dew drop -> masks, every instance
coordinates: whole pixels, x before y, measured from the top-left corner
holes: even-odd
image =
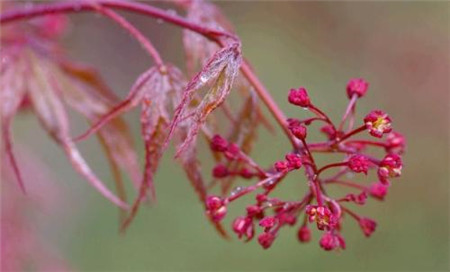
[[[204,74],[200,76],[200,80],[202,83],[206,83],[208,80],[208,75]]]
[[[244,188],[239,186],[235,188],[231,191],[230,195],[233,196],[234,196],[241,192]]]

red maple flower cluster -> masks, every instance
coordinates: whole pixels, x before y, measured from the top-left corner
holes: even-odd
[[[400,156],[405,150],[405,139],[401,134],[392,130],[390,117],[382,111],[375,110],[366,115],[359,127],[354,128],[356,102],[366,95],[369,84],[360,77],[349,81],[345,92],[350,100],[339,124],[335,124],[328,115],[314,104],[305,88],[291,89],[288,95],[289,104],[305,109],[312,115],[304,119],[286,118],[268,92],[242,56],[240,40],[225,17],[216,6],[205,1],[172,1],[187,14],[183,16],[152,6],[152,4],[121,0],[95,0],[87,1],[70,0],[62,2],[44,3],[27,7],[9,7],[0,17],[2,26],[1,47],[0,93],[2,145],[21,187],[25,190],[18,163],[14,156],[10,126],[14,117],[24,109],[31,109],[40,121],[42,126],[63,150],[75,169],[104,196],[123,210],[122,225],[123,229],[129,225],[143,201],[155,198],[154,176],[162,156],[170,143],[174,143],[177,151],[175,156],[204,206],[207,216],[221,235],[228,236],[221,222],[226,217],[228,206],[245,195],[255,193],[254,202],[246,207],[245,213],[233,220],[232,229],[239,238],[249,241],[259,232],[257,240],[263,248],[270,248],[283,226],[298,226],[298,238],[301,243],[311,241],[310,223],[323,233],[319,245],[326,250],[346,247],[341,231],[343,219],[348,215],[356,220],[367,237],[376,229],[376,222],[353,212],[345,204],[365,205],[369,196],[379,200],[384,200],[393,178],[400,176],[403,164]],[[67,25],[67,19],[61,13],[89,11],[101,14],[131,34],[152,60],[152,65],[137,78],[126,98],[119,100],[92,69],[66,58],[58,42],[58,37]],[[124,10],[159,19],[183,29],[183,45],[186,55],[186,70],[165,61],[148,38],[115,10]],[[265,105],[294,148],[269,167],[260,166],[250,155],[259,127],[274,130],[262,112],[260,104]],[[111,165],[116,182],[117,197],[92,171],[77,148],[76,143],[94,134],[98,136]],[[140,171],[137,156],[126,125],[119,115],[140,106],[141,135],[145,148],[144,170]],[[302,198],[294,201],[277,198],[272,194],[291,172],[303,171],[306,177],[304,181],[309,190]],[[200,159],[197,155],[200,137],[206,140],[215,162],[212,171],[213,182],[206,184],[200,165]],[[67,112],[69,108],[75,110],[88,120],[92,127],[76,138],[72,136]],[[376,170],[378,180],[369,186],[345,179],[348,174],[369,174],[369,170]],[[121,169],[129,175],[137,191],[133,203],[128,204],[121,175]],[[316,162],[314,153],[342,154],[342,160],[321,166]],[[324,124],[320,129],[325,137],[324,141],[312,142],[307,135],[312,123]],[[330,196],[325,190],[328,185],[338,185],[358,191],[341,196]],[[386,154],[382,159],[369,154],[370,148],[381,148]],[[251,186],[235,187],[237,177],[253,182]],[[357,139],[364,131],[376,138],[385,140]],[[221,194],[215,195],[210,192],[220,186]],[[26,23],[16,23],[26,19],[33,19]],[[333,169],[338,171],[328,175]]]
[[[292,104],[309,110],[314,116],[306,119],[288,119],[286,126],[297,141],[294,150],[285,155],[285,159],[276,161],[272,167],[266,168],[261,167],[240,152],[234,144],[217,135],[213,137],[211,148],[214,152],[223,154],[223,158],[230,159],[230,150],[236,155],[231,156],[235,160],[241,160],[244,166],[257,172],[253,177],[259,178],[255,184],[245,187],[238,187],[228,195],[208,197],[206,211],[213,221],[219,222],[225,217],[228,205],[245,195],[255,192],[255,202],[247,207],[246,214],[235,219],[231,227],[238,237],[250,241],[256,234],[259,226],[261,231],[257,239],[259,244],[265,249],[269,248],[275,240],[281,227],[299,225],[298,238],[300,242],[309,242],[312,235],[309,224],[314,223],[319,231],[324,232],[318,244],[325,250],[344,249],[346,245],[341,232],[344,218],[348,216],[356,220],[365,236],[369,237],[376,229],[377,224],[374,220],[358,215],[344,204],[365,205],[369,196],[382,201],[387,194],[391,179],[400,176],[403,164],[400,155],[404,152],[405,140],[401,134],[392,130],[390,116],[379,110],[374,110],[365,117],[361,126],[353,129],[356,101],[365,95],[369,84],[363,79],[351,79],[347,86],[347,94],[350,99],[346,112],[337,126],[328,116],[313,104],[305,88],[293,89],[289,92],[288,101]],[[304,182],[309,189],[302,199],[295,201],[271,197],[271,194],[291,171],[304,171],[306,178]],[[322,142],[307,142],[307,129],[314,122],[322,122],[326,124],[319,129],[324,133],[327,140]],[[362,173],[367,175],[371,169],[376,170],[378,181],[370,185],[364,185],[359,182],[346,180],[349,173]],[[342,161],[328,164],[320,167],[315,161],[314,152],[327,153],[341,153],[343,157]],[[358,191],[335,197],[327,194],[325,189],[329,185],[338,185]],[[225,173],[231,172],[227,167],[219,163],[213,170],[214,178],[227,182]],[[384,141],[353,139],[364,132],[373,137],[381,138],[384,134],[388,135]],[[370,148],[380,148],[387,153],[381,160],[370,154]],[[330,175],[325,175],[326,170],[336,169],[338,171]],[[344,129],[347,120],[348,128]]]

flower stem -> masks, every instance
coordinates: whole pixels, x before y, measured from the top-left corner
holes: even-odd
[[[343,136],[339,139],[337,140],[336,144],[343,141],[348,138],[352,136],[365,130],[367,126],[363,125],[358,128],[354,129],[354,130],[349,132]]]
[[[342,118],[341,122],[339,125],[338,130],[341,131],[345,122],[348,117],[354,110],[355,105],[358,98],[359,97],[355,94],[354,94],[351,99],[346,109],[345,113]]]
[[[339,162],[341,163],[337,163],[329,164],[321,168],[317,171],[317,175],[318,175],[325,170],[330,168],[335,167],[347,166],[349,164],[346,162]]]

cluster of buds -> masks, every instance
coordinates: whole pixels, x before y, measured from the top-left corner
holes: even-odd
[[[126,212],[123,229],[130,223],[148,192],[154,197],[153,179],[162,156],[171,140],[175,142],[177,149],[176,157],[205,207],[207,215],[221,234],[226,235],[222,224],[230,204],[248,194],[255,193],[254,202],[248,205],[245,213],[233,221],[232,228],[239,238],[250,242],[256,235],[258,242],[264,249],[271,247],[283,227],[295,227],[299,221],[297,236],[301,243],[312,240],[311,224],[323,233],[318,243],[324,250],[345,249],[345,241],[341,233],[344,218],[351,217],[359,224],[364,235],[369,236],[375,231],[377,224],[374,220],[359,215],[349,208],[348,204],[365,205],[369,196],[384,201],[393,178],[400,177],[403,164],[401,158],[405,148],[405,139],[400,133],[393,131],[391,118],[381,110],[374,110],[367,114],[359,127],[355,127],[356,102],[367,94],[369,83],[361,78],[352,79],[347,83],[346,92],[349,103],[339,123],[334,123],[328,115],[313,103],[306,88],[290,89],[288,96],[289,103],[306,111],[310,116],[303,119],[292,118],[285,120],[281,111],[257,79],[250,66],[242,57],[240,40],[233,32],[227,20],[214,5],[203,1],[174,1],[187,11],[186,18],[166,12],[150,5],[124,0],[96,0],[92,1],[66,1],[62,3],[49,3],[9,11],[1,15],[0,22],[5,23],[42,15],[66,12],[91,11],[104,15],[130,33],[143,47],[155,64],[138,77],[125,100],[120,101],[92,69],[66,59],[56,39],[68,23],[60,17],[41,21],[27,27],[13,25],[5,30],[0,38],[4,45],[0,51],[4,66],[0,73],[0,91],[2,146],[13,168],[19,185],[26,190],[14,155],[10,130],[13,117],[25,108],[31,108],[55,142],[62,147],[75,169],[102,194]],[[149,39],[113,9],[120,9],[147,14],[185,29],[183,40],[189,74],[199,71],[188,81],[181,69],[164,61]],[[258,96],[264,102],[294,147],[282,159],[267,167],[261,166],[249,156],[259,123],[270,127],[259,107]],[[76,143],[95,133],[99,136],[115,174],[118,196],[109,190],[89,167],[76,147]],[[141,125],[145,151],[145,166],[140,177],[136,152],[125,124],[119,115],[141,105]],[[300,200],[284,200],[271,195],[289,174],[296,171],[304,171],[306,193]],[[207,138],[215,161],[212,171],[213,181],[207,186],[204,181],[197,152],[197,139],[200,134]],[[93,124],[83,135],[72,138],[67,110],[68,106],[77,111]],[[217,127],[209,125],[215,121],[215,109],[223,109],[231,127],[228,138],[219,136]],[[138,192],[132,207],[127,203],[119,170],[128,173]],[[368,174],[371,169],[376,171],[379,180],[369,185],[343,179],[349,174]],[[313,155],[318,152],[343,155],[340,161],[320,166]],[[319,130],[326,136],[324,141],[311,142],[308,136],[309,126],[314,123],[324,124]],[[238,94],[245,102],[237,115],[231,111],[226,99],[232,93]],[[338,185],[355,191],[342,196],[327,195],[324,187]],[[379,148],[387,154],[381,159],[370,152],[372,148]],[[376,139],[354,139],[365,132]],[[234,186],[238,177],[246,180],[245,186]],[[220,194],[209,194],[218,184],[222,186]]]
[[[247,194],[256,193],[255,202],[247,206],[246,214],[235,219],[231,225],[238,238],[251,241],[260,229],[260,234],[256,236],[258,243],[265,249],[269,248],[275,241],[280,230],[285,226],[295,226],[298,222],[302,222],[298,228],[297,235],[298,240],[303,243],[310,241],[312,237],[311,224],[323,233],[318,243],[323,250],[345,249],[346,245],[342,232],[344,219],[348,217],[354,219],[361,229],[363,234],[369,238],[377,227],[376,221],[358,214],[346,205],[365,205],[369,197],[378,200],[384,200],[390,185],[390,179],[401,176],[402,164],[401,156],[405,148],[405,139],[400,133],[392,131],[391,119],[387,114],[379,110],[372,111],[364,118],[361,125],[355,128],[355,106],[357,101],[366,95],[369,84],[363,78],[349,80],[346,91],[350,102],[339,124],[335,124],[324,112],[314,105],[305,88],[291,89],[287,100],[292,104],[308,110],[313,115],[303,119],[287,119],[287,128],[290,132],[294,143],[294,150],[286,154],[285,159],[276,161],[271,168],[259,166],[245,155],[237,146],[218,135],[214,136],[210,146],[213,151],[222,153],[227,160],[242,160],[256,170],[257,174],[253,176],[260,179],[250,186],[241,187],[236,191],[218,196],[210,196],[207,201],[214,198],[228,205]],[[309,189],[302,199],[295,201],[271,197],[271,194],[290,172],[298,170],[304,171],[306,177],[305,184]],[[307,140],[308,126],[315,122],[322,122],[326,124],[319,129],[327,136],[325,141],[311,142]],[[326,153],[340,153],[344,155],[341,161],[320,166],[316,162],[313,154],[317,152]],[[368,185],[345,179],[350,173],[368,175],[370,170],[375,170],[378,176],[378,181]],[[357,192],[350,192],[343,196],[331,196],[326,193],[325,186],[336,186],[336,184]],[[207,204],[207,213],[215,222],[220,222],[224,217],[216,215],[224,206]],[[222,164],[217,164],[213,170],[213,177],[224,178],[232,173]],[[371,154],[372,148],[379,148],[387,154],[380,159]],[[366,132],[369,138],[362,140],[353,138]],[[386,134],[385,141],[370,140],[370,137],[381,138]]]

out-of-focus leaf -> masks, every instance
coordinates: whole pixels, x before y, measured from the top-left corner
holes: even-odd
[[[128,208],[128,205],[121,200],[110,191],[96,176],[82,157],[71,138],[69,128],[68,118],[61,99],[62,93],[62,88],[56,76],[58,70],[48,61],[38,56],[31,52],[28,52],[30,72],[31,75],[28,80],[28,93],[32,102],[33,108],[42,124],[53,138],[62,146],[75,169],[89,181],[93,187],[97,189],[102,195],[115,204],[123,208]]]
[[[0,103],[2,139],[2,143],[5,153],[9,160],[13,169],[17,181],[22,191],[25,192],[25,187],[23,179],[15,157],[14,155],[10,129],[12,120],[25,96],[25,83],[22,77],[25,74],[23,62],[20,58],[16,58],[12,59],[8,59],[8,63],[3,63],[0,73]]]
[[[110,89],[105,85],[94,71],[86,67],[69,63],[64,63],[63,68],[63,72],[57,81],[62,85],[63,97],[64,101],[70,106],[83,115],[92,123],[96,122],[119,102]],[[123,168],[138,188],[140,181],[139,167],[135,150],[128,127],[122,118],[116,117],[102,127],[97,135],[104,148],[110,162],[118,188],[122,188],[120,173],[117,168]]]

